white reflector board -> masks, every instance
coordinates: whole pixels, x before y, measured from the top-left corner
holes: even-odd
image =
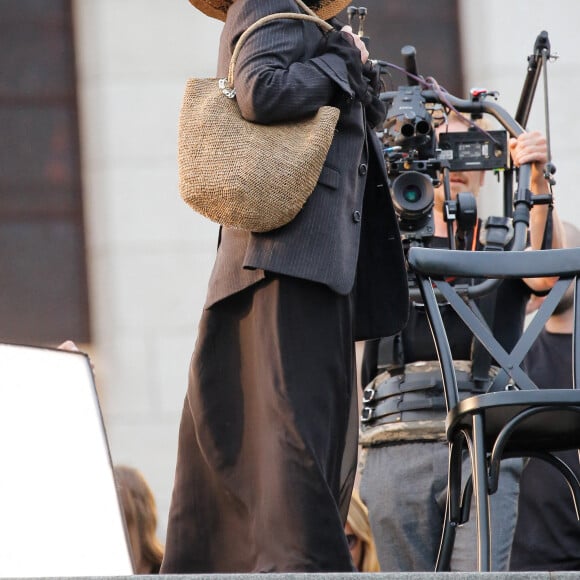
[[[121,508],[117,497],[110,455],[89,359],[85,354],[46,348],[0,344],[0,577],[88,576],[131,575],[133,571]]]

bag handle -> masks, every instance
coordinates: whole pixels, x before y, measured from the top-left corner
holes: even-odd
[[[311,15],[316,16],[317,16],[315,12],[302,0],[295,0],[295,1],[304,12]]]
[[[295,13],[291,12],[285,13],[276,13],[262,17],[245,30],[238,40],[234,49],[230,62],[227,80],[227,86],[220,80],[220,87],[227,97],[232,98],[235,96],[235,89],[233,85],[234,70],[240,50],[247,37],[258,28],[271,21],[278,19],[285,19],[304,20],[312,22],[318,25],[323,31],[327,32],[333,29],[333,26],[319,17],[306,5],[300,0],[295,0],[298,5],[309,14]]]

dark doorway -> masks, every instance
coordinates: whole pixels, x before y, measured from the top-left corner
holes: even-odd
[[[0,143],[0,342],[50,343],[68,338],[82,343],[90,340],[79,150],[75,65],[71,0],[20,0],[0,2],[0,125],[2,132]]]
[[[418,72],[425,77],[433,77],[452,94],[462,98],[467,97],[464,93],[457,0],[369,0],[361,0],[360,4],[353,2],[352,6],[367,8],[367,16],[364,22],[364,34],[370,38],[369,47],[371,58],[386,61],[403,67],[401,48],[406,45],[415,46]],[[391,79],[384,79],[391,84],[386,90],[395,90],[398,86],[408,84],[402,74],[394,72]],[[357,17],[352,20],[353,31],[358,32],[359,21]],[[339,18],[347,24],[347,10],[340,13]]]

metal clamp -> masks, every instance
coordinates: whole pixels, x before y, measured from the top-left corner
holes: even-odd
[[[366,423],[372,420],[374,412],[373,408],[369,407],[364,407],[362,408],[361,417],[361,422]]]
[[[235,88],[230,88],[227,84],[227,80],[226,78],[222,78],[218,80],[218,86],[223,94],[228,98],[232,99],[235,98],[236,94]]]
[[[375,397],[376,393],[376,390],[372,387],[368,386],[364,389],[363,393],[362,402],[364,403],[368,403],[372,401]]]

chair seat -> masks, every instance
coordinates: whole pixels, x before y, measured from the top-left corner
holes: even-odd
[[[514,430],[506,444],[505,451],[525,456],[527,451],[556,451],[580,447],[580,389],[543,389],[541,390],[509,391],[489,393],[471,396],[461,401],[449,413],[446,420],[446,432],[450,441],[455,432],[462,427],[472,428],[472,414],[481,414],[484,418],[484,436],[487,449],[491,449],[498,435],[510,420],[529,409],[546,409],[522,420]]]

